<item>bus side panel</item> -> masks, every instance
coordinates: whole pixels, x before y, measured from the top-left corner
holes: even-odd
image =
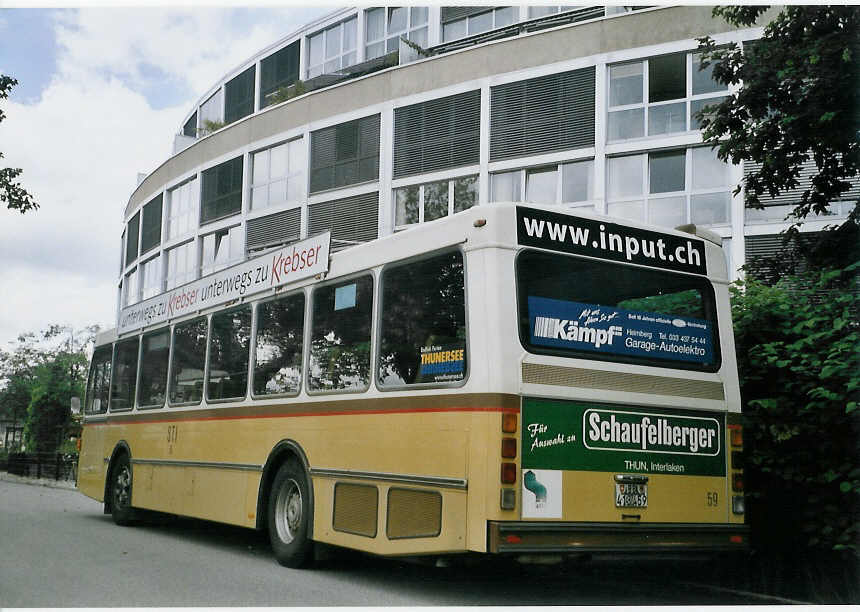
[[[80,492],[98,501],[104,501],[105,475],[107,464],[104,460],[105,453],[104,446],[105,427],[98,425],[87,425],[83,427],[81,449],[78,468],[77,486]]]

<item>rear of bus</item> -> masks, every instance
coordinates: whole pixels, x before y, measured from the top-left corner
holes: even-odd
[[[529,555],[544,553],[716,552],[746,549],[749,543],[744,514],[740,404],[724,255],[714,235],[690,228],[690,233],[614,223],[607,218],[575,216],[540,208],[506,205],[489,219],[497,232],[487,244],[514,243],[517,248],[491,249],[500,281],[486,296],[487,304],[499,303],[497,317],[488,324],[500,332],[487,340],[489,352],[503,356],[497,384],[510,390],[513,384],[522,401],[519,415],[503,416],[499,429],[501,490],[498,511],[488,518],[487,552]]]

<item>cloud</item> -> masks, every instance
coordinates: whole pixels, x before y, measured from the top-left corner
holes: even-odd
[[[228,70],[312,18],[304,12],[297,20],[296,11],[224,9],[169,10],[160,8],[92,8],[57,12],[54,26],[58,45],[56,73],[34,103],[3,102],[7,118],[0,125],[0,151],[4,152],[3,166],[22,167],[21,181],[42,207],[37,211],[23,215],[0,209],[0,348],[23,331],[40,330],[55,322],[82,326],[93,323],[114,326],[123,212],[139,172],[150,172],[169,156],[174,135],[194,102]],[[171,90],[159,96],[159,88]]]

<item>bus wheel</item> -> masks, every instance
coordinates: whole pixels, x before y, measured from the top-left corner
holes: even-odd
[[[132,524],[135,517],[134,511],[131,506],[132,494],[132,474],[128,456],[123,453],[117,460],[111,474],[111,486],[110,490],[111,500],[111,513],[115,524],[124,526]]]
[[[293,568],[303,567],[313,559],[312,543],[308,536],[308,529],[310,517],[310,500],[306,475],[301,467],[294,461],[286,461],[279,469],[274,479],[268,503],[268,528],[271,544],[277,561],[282,565]]]

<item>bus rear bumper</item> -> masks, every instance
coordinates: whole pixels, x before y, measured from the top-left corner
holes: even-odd
[[[687,553],[745,551],[749,549],[749,526],[741,524],[698,524],[652,523],[629,524],[613,523],[537,522],[508,522],[488,521],[488,553],[648,553]]]

